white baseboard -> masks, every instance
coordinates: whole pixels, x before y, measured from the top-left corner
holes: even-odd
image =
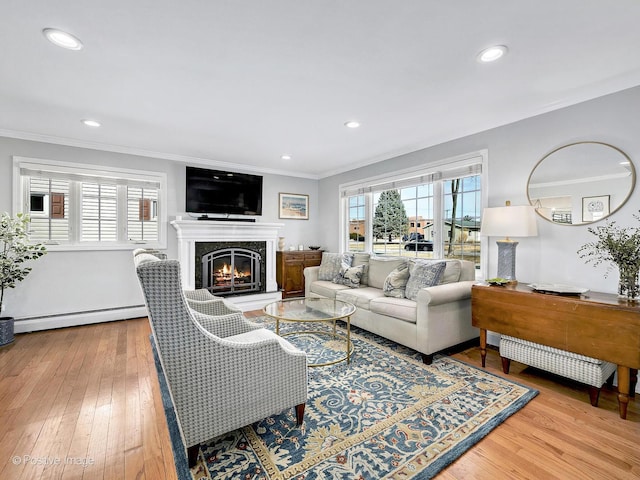
[[[147,311],[145,305],[91,311],[77,312],[19,319],[15,319],[14,329],[15,333],[25,333],[43,330],[68,327],[135,318],[146,317]],[[250,295],[243,295],[226,297],[227,301],[239,307],[243,311],[260,310],[268,303],[281,300],[282,296],[280,291]]]
[[[25,333],[44,330],[90,324],[134,318],[147,317],[147,311],[145,306],[134,306],[132,307],[126,307],[95,311],[79,312],[22,319],[17,318],[14,325],[15,333]]]

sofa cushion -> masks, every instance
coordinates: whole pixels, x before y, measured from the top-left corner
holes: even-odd
[[[459,282],[462,270],[462,262],[457,259],[449,259],[445,260],[446,266],[444,271],[441,277],[439,284],[444,284]]]
[[[337,298],[336,297],[336,292],[343,290],[349,290],[349,287],[328,281],[317,280],[311,283],[309,291],[314,294],[333,299]]]
[[[446,263],[444,261],[436,262],[431,262],[416,260],[411,260],[409,267],[410,276],[406,286],[405,293],[406,298],[412,300],[416,300],[417,296],[419,290],[426,287],[434,286],[438,284],[446,267]]]
[[[397,298],[405,298],[405,289],[409,276],[409,269],[407,263],[397,266],[392,272],[391,271],[385,280],[383,287],[383,292],[385,296]]]
[[[369,306],[371,312],[374,313],[400,319],[415,324],[417,320],[417,302],[404,298],[380,297],[371,300]]]
[[[381,290],[384,288],[384,283],[388,275],[396,268],[400,265],[406,263],[407,259],[400,257],[383,257],[371,256],[369,260],[368,285]]]
[[[333,283],[347,286],[351,288],[358,288],[361,282],[361,278],[366,267],[366,265],[360,265],[352,267],[345,267],[344,264],[338,275],[333,279]]]
[[[318,273],[318,280],[326,280],[331,281],[338,276],[340,270],[343,266],[348,267],[350,266],[354,255],[350,253],[333,253],[323,252],[320,267]]]
[[[362,275],[360,283],[362,285],[368,285],[368,278],[369,262],[370,254],[365,253],[355,252],[353,258],[351,265],[353,266],[366,265]]]
[[[384,295],[381,289],[369,287],[363,287],[356,289],[344,289],[336,292],[336,299],[348,302],[359,308],[369,310],[369,304],[371,300],[379,297],[383,297]]]

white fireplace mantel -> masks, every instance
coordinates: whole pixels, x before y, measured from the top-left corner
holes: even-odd
[[[196,242],[254,241],[264,241],[266,245],[266,293],[279,293],[276,280],[276,250],[279,230],[285,225],[280,223],[271,223],[232,221],[194,220],[175,220],[170,222],[176,231],[178,242],[178,252],[182,273],[182,282],[185,289],[195,289],[195,248]]]

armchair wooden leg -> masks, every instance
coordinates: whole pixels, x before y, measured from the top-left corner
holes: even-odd
[[[301,425],[303,422],[304,412],[306,403],[304,403],[295,406],[296,413],[296,417],[297,425]]]
[[[199,450],[199,445],[195,445],[187,448],[188,464],[189,468],[192,468],[196,466]]]
[[[597,387],[591,386],[589,386],[589,395],[591,404],[593,407],[597,407],[598,405],[599,396],[601,389]]]

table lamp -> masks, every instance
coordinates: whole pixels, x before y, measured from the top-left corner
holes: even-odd
[[[496,242],[498,246],[498,265],[497,276],[506,279],[511,283],[516,283],[515,266],[516,258],[515,254],[518,242],[510,239],[510,237],[520,237],[537,236],[537,226],[534,206],[511,206],[509,200],[504,207],[485,208],[483,212],[480,235],[506,237]]]

